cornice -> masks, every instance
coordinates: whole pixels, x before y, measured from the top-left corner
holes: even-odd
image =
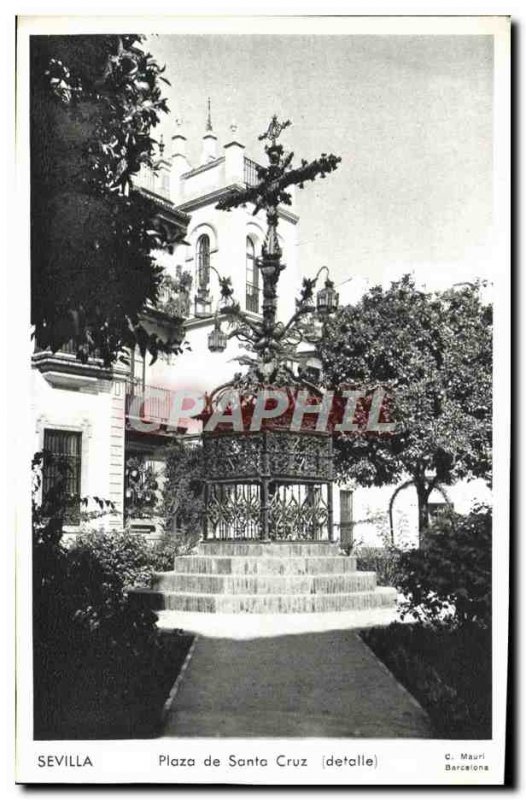
[[[244,191],[246,187],[241,183],[234,183],[199,196],[183,203],[176,208],[186,213],[190,213],[200,207],[216,202],[234,190]],[[278,207],[278,216],[294,224],[298,223],[299,219],[298,215],[282,206]]]
[[[225,161],[225,157],[221,156],[211,161],[194,168],[184,173],[180,176],[182,180],[185,180],[215,167],[218,166]]]
[[[190,216],[183,211],[182,211],[180,207],[176,207],[171,201],[146,188],[142,187],[135,187],[135,190],[154,202],[161,209],[169,214],[173,219],[172,221],[186,229],[186,228],[190,221]]]

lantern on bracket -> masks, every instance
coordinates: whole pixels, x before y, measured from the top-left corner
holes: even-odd
[[[214,329],[208,334],[208,349],[212,352],[224,352],[227,346],[227,334],[222,331],[219,319],[216,314],[214,325]]]
[[[324,287],[317,292],[316,301],[317,312],[322,315],[329,314],[335,311],[338,307],[339,297],[338,293],[334,287],[334,282],[327,277]]]
[[[198,292],[195,297],[195,305],[194,312],[196,317],[201,318],[209,318],[212,314],[212,302],[209,294],[202,293]]]

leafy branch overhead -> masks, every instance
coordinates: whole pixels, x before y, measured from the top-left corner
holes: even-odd
[[[108,366],[127,348],[138,344],[143,352],[179,352],[183,337],[182,320],[176,320],[168,337],[162,340],[144,326],[141,315],[147,305],[157,303],[163,272],[155,263],[151,253],[163,245],[163,238],[153,221],[157,210],[152,200],[132,190],[132,181],[143,165],[155,167],[156,142],[150,134],[168,108],[162,93],[163,70],[142,47],[142,36],[94,35],[90,36],[38,36],[31,39],[31,205],[32,321],[39,346],[55,350],[72,340],[81,359],[99,355]]]

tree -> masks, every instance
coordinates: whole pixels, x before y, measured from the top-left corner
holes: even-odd
[[[364,486],[389,484],[409,475],[415,486],[418,498],[420,537],[429,524],[428,503],[430,494],[437,485],[447,485],[459,479],[481,477],[490,480],[491,470],[492,372],[492,308],[481,301],[479,284],[467,284],[438,293],[418,291],[409,277],[405,277],[386,290],[376,286],[355,305],[343,308],[326,324],[324,337],[319,346],[327,386],[331,388],[345,386],[366,391],[382,385],[386,390],[383,411],[389,413],[394,423],[394,432],[377,434],[363,430],[336,435],[335,444],[337,474],[342,479],[352,479]]]
[[[95,35],[87,36],[31,36],[31,214],[32,322],[38,346],[55,350],[73,340],[81,360],[97,354],[108,366],[129,347],[139,345],[142,353],[179,352],[183,336],[182,320],[177,320],[169,337],[163,340],[145,329],[140,316],[148,302],[156,304],[163,272],[150,254],[163,243],[161,230],[156,229],[154,203],[140,192],[132,190],[132,180],[143,164],[154,168],[155,141],[150,135],[162,112],[169,111],[161,92],[162,68],[143,50],[140,36]]]

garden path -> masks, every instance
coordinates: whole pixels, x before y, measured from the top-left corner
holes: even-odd
[[[210,636],[197,636],[194,649],[165,720],[164,737],[299,737],[432,738],[431,726],[424,711],[363,642],[355,630],[326,630],[288,635],[268,635],[256,638],[214,638]]]

